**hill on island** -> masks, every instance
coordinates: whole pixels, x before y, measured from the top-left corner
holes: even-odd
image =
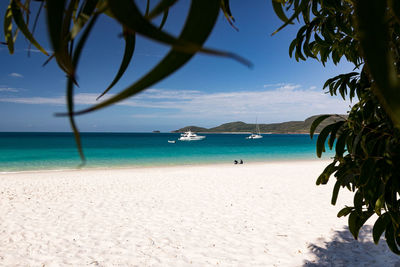
[[[283,134],[292,133],[305,134],[309,133],[309,130],[313,121],[320,115],[316,115],[311,117],[310,117],[303,121],[291,121],[279,123],[265,124],[259,124],[259,126],[261,133],[266,133]],[[205,133],[221,133],[238,132],[249,133],[254,131],[256,126],[255,124],[249,124],[239,121],[233,122],[226,123],[216,127],[211,128],[207,128],[195,126],[187,126],[172,132],[185,132],[189,130],[194,132]],[[347,115],[336,115],[323,121],[319,126],[315,132],[318,132],[327,125],[337,121],[344,120],[344,118],[347,118]]]

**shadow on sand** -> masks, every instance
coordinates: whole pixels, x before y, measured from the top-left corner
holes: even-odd
[[[375,245],[372,240],[372,227],[367,225],[362,228],[359,235],[358,240],[355,240],[347,228],[343,230],[335,232],[328,242],[322,238],[317,241],[318,244],[310,244],[309,248],[315,256],[316,260],[314,261],[305,261],[303,266],[391,266],[400,267],[400,257],[392,253],[386,245],[386,242],[382,237],[378,245]]]

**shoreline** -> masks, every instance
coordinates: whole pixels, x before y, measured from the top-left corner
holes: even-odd
[[[183,164],[179,163],[175,164],[166,164],[144,165],[111,166],[107,167],[106,166],[80,167],[73,168],[55,169],[35,169],[29,170],[7,171],[0,171],[0,177],[3,175],[13,174],[36,173],[53,173],[66,172],[89,171],[98,171],[121,170],[131,170],[146,169],[169,168],[176,168],[174,167],[183,168],[197,167],[218,166],[230,166],[234,165],[232,159],[232,162],[204,162]],[[321,162],[328,164],[333,160],[329,159],[314,158],[306,159],[300,159],[294,158],[292,159],[269,159],[264,161],[258,160],[246,162],[245,161],[243,165],[258,165],[267,164],[282,163]],[[243,164],[236,164],[240,166]]]

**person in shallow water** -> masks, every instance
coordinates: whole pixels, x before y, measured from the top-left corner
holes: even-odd
[[[240,160],[240,164],[243,164],[243,160],[241,158]]]
[[[234,164],[238,164],[238,161],[236,160],[234,160]]]

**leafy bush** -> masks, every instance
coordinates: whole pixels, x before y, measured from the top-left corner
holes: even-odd
[[[356,240],[360,229],[373,214],[379,215],[373,227],[373,239],[376,244],[384,232],[388,246],[394,253],[399,254],[400,236],[400,164],[399,97],[400,39],[400,6],[399,1],[370,0],[342,1],[315,0],[276,1],[275,5],[286,25],[296,18],[302,18],[304,23],[290,45],[289,52],[296,60],[317,59],[324,65],[329,58],[336,64],[343,58],[353,63],[357,71],[339,75],[326,81],[324,87],[332,95],[340,95],[345,99],[358,100],[351,109],[346,120],[333,123],[322,129],[317,139],[317,156],[321,157],[327,142],[329,149],[335,149],[335,157],[318,178],[317,185],[326,184],[332,175],[336,178],[331,203],[335,205],[340,189],[345,188],[355,193],[353,206],[347,206],[338,212],[338,217],[347,216],[350,231]],[[323,115],[316,119],[311,126],[310,134],[313,138],[316,127],[331,115]],[[283,12],[283,7],[295,10],[289,20]]]

